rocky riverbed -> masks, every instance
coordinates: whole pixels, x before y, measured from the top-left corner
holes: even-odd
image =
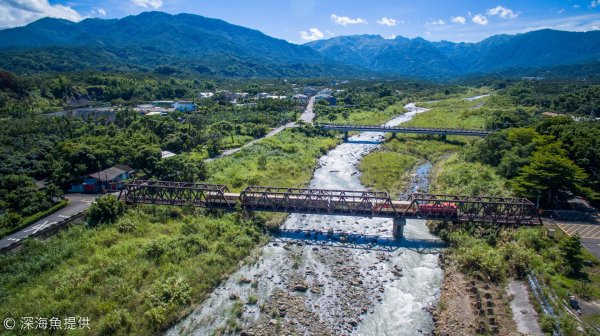
[[[289,334],[318,335],[409,335],[428,334],[434,329],[430,311],[437,301],[442,278],[442,271],[438,264],[438,254],[430,251],[399,247],[383,252],[365,245],[324,246],[304,241],[269,242],[262,250],[262,255],[255,264],[243,266],[222,285],[195,311],[166,333],[170,335],[186,334],[195,335],[226,334],[258,335]],[[375,149],[379,145],[363,143],[381,138],[381,134],[369,133],[352,137],[362,143],[347,143],[340,145],[321,158],[310,184],[312,188],[365,190],[359,181],[356,165],[365,154]],[[313,230],[321,232],[347,233],[391,238],[392,223],[390,219],[291,214],[281,228],[292,230]],[[433,239],[422,220],[408,220],[405,229],[405,236],[412,239]],[[396,125],[409,120],[416,114],[425,111],[411,104],[405,107],[411,111],[387,124]]]

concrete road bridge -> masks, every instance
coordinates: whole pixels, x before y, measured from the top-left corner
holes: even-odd
[[[387,192],[270,187],[266,186],[249,186],[240,193],[231,193],[225,185],[138,180],[127,183],[118,198],[129,204],[147,204],[181,206],[187,205],[233,211],[238,207],[247,211],[256,211],[366,217],[381,217],[393,219],[393,235],[396,239],[402,237],[406,219],[426,219],[457,222],[489,223],[499,225],[536,225],[541,224],[534,204],[527,199],[506,197],[441,195],[418,193],[412,194],[407,200],[399,201],[392,200]]]
[[[356,125],[328,124],[317,124],[316,126],[324,130],[327,130],[344,132],[344,140],[348,141],[348,132],[354,131],[359,132],[376,132],[391,133],[395,134],[399,133],[416,134],[423,134],[440,135],[444,138],[449,135],[468,136],[484,137],[492,133],[491,131],[482,130],[464,129],[442,128],[405,127],[399,126],[384,126]]]

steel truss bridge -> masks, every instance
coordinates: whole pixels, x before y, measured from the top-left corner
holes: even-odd
[[[387,192],[314,189],[300,188],[286,188],[263,186],[249,186],[240,193],[230,193],[226,185],[137,180],[127,183],[118,197],[128,204],[147,204],[181,206],[187,205],[212,209],[220,209],[232,211],[238,208],[248,211],[257,211],[330,215],[392,218],[394,222],[393,235],[397,238],[402,237],[403,229],[406,219],[426,219],[459,222],[489,223],[496,225],[536,225],[541,223],[534,204],[527,199],[506,197],[441,195],[417,193],[413,194],[405,201],[393,201]]]
[[[348,140],[348,132],[352,131],[363,132],[376,132],[393,133],[394,135],[397,133],[442,135],[443,138],[449,135],[485,137],[493,132],[490,131],[482,130],[462,129],[440,128],[407,127],[393,126],[380,126],[358,125],[326,124],[317,124],[316,126],[324,130],[339,131],[344,132],[344,139]]]

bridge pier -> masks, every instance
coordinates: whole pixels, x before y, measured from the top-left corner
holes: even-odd
[[[343,137],[344,142],[347,142],[349,138],[348,131],[345,131],[344,134],[344,139]]]
[[[401,239],[403,236],[404,227],[406,224],[406,219],[404,218],[399,218],[399,217],[393,219],[393,226],[392,233],[394,238],[397,239]]]
[[[442,134],[440,138],[441,138],[441,141],[446,142],[447,138],[447,135],[446,134]]]

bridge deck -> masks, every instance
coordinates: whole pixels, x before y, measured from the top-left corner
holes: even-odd
[[[352,125],[333,124],[319,124],[316,126],[326,130],[340,131],[347,132],[351,131],[368,132],[401,133],[424,134],[452,135],[469,136],[486,136],[492,133],[491,131],[482,130],[466,129],[438,128],[411,127],[389,126]]]
[[[539,223],[534,204],[526,199],[499,197],[480,197],[451,195],[413,194],[405,201],[392,201],[390,196],[385,192],[267,187],[269,186],[249,186],[241,194],[230,193],[225,185],[217,185],[168,182],[134,181],[126,185],[120,196],[125,202],[133,204],[149,204],[181,206],[185,205],[232,210],[238,205],[248,211],[258,211],[315,214],[370,217],[379,217],[399,219],[413,218],[465,222],[523,225],[534,225]]]

